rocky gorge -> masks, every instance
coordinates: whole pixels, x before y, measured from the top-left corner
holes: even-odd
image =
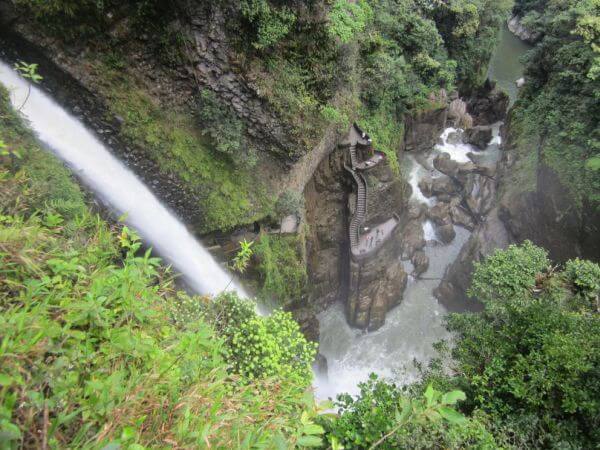
[[[45,89],[83,121],[200,237],[225,266],[244,240],[258,243],[264,235],[281,238],[283,214],[276,210],[275,201],[289,190],[301,197],[297,208],[289,213],[299,225],[287,236],[306,278],[300,295],[282,305],[293,312],[307,337],[322,342],[322,353],[327,359],[334,378],[353,364],[366,372],[374,367],[373,361],[362,363],[356,349],[366,347],[369,339],[382,340],[366,351],[385,353],[385,365],[399,354],[385,351],[381,341],[398,342],[410,317],[430,321],[407,340],[433,329],[427,338],[446,338],[439,321],[447,311],[479,310],[482,306],[466,297],[474,264],[496,249],[528,239],[548,248],[554,260],[598,255],[598,211],[570,207],[572,201],[554,170],[539,160],[525,190],[516,175],[527,161],[517,155],[519,118],[509,109],[510,98],[489,79],[475,89],[448,92],[437,85],[419,105],[401,114],[401,139],[378,166],[364,173],[367,206],[360,233],[372,230],[393,216],[398,222],[389,237],[367,260],[354,260],[348,231],[357,209],[358,189],[347,169],[348,153],[343,143],[354,118],[369,133],[378,131],[367,129],[349,98],[358,89],[352,75],[361,62],[361,48],[345,43],[336,49],[337,78],[324,76],[330,102],[339,109],[316,108],[318,114],[301,104],[292,119],[286,115],[287,104],[276,102],[277,75],[264,68],[275,62],[259,52],[243,52],[230,22],[242,13],[234,1],[217,6],[194,1],[169,20],[168,27],[182,43],[174,61],[156,63],[151,35],[142,34],[137,41],[129,39],[129,16],[111,17],[107,34],[116,42],[130,42],[122,53],[98,64],[93,46],[67,44],[54,37],[37,33],[30,20],[2,1],[2,57],[13,62],[22,59],[39,61]],[[298,1],[299,35],[318,28],[323,19],[324,8],[310,9]],[[256,255],[245,278],[252,292],[259,292],[267,276],[259,270],[266,257]],[[223,134],[239,144],[239,152],[210,153]],[[431,349],[406,350],[400,361],[407,365],[411,357],[431,356]],[[513,17],[508,27],[520,36],[525,33]],[[180,133],[178,116],[186,116],[186,133]],[[542,37],[529,32],[524,38],[535,42]],[[226,180],[217,184],[211,173]],[[143,96],[122,97],[140,91]],[[440,304],[430,297],[433,290]],[[325,121],[326,112],[335,118]]]

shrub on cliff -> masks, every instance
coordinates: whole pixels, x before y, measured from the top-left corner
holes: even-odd
[[[307,354],[295,350],[311,350],[287,314],[265,322],[248,307],[235,308],[233,302],[224,302],[232,336],[243,328],[232,325],[251,320],[253,325],[244,326],[244,338],[260,335],[260,339],[245,347],[258,354],[266,344],[271,358],[276,352],[282,368],[248,379],[227,357],[229,335],[219,328],[221,321],[207,313],[206,300],[174,292],[172,276],[149,251],[142,251],[141,244],[132,231],[111,226],[87,210],[82,192],[63,165],[37,145],[15,114],[6,107],[4,91],[0,90],[0,141],[19,148],[22,158],[14,165],[0,156],[0,448],[162,448],[166,447],[269,448],[284,445],[318,445],[321,430],[313,423],[316,411],[312,397],[306,395],[305,385],[310,381]]]
[[[462,391],[454,391],[443,393],[429,386],[415,395],[411,395],[395,385],[379,379],[373,374],[368,381],[360,384],[360,394],[355,398],[346,394],[338,396],[336,405],[339,409],[339,417],[323,417],[320,421],[325,427],[327,438],[334,448],[363,449],[446,448],[466,448],[493,449],[497,448],[493,438],[482,423],[464,416],[455,409],[457,402],[466,399]]]
[[[480,314],[452,314],[447,325],[456,336],[453,352],[455,377],[449,382],[465,390],[468,398],[463,411],[477,410],[489,415],[497,438],[519,448],[592,448],[600,439],[598,424],[600,417],[600,322],[595,303],[573,309],[572,294],[592,292],[600,284],[600,271],[596,264],[581,261],[568,263],[565,274],[551,270],[544,274],[538,272],[547,267],[546,252],[530,243],[496,252],[475,268],[472,292],[485,302],[485,310]]]

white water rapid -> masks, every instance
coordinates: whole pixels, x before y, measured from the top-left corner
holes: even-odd
[[[387,314],[385,323],[378,331],[366,333],[347,324],[343,305],[338,303],[319,315],[320,327],[320,352],[328,359],[328,378],[318,378],[315,383],[318,398],[334,398],[337,394],[345,392],[355,395],[359,392],[357,384],[366,380],[369,374],[373,372],[402,384],[410,383],[418,378],[419,372],[413,361],[425,364],[436,355],[433,344],[443,339],[451,341],[451,336],[444,326],[443,319],[448,310],[433,296],[433,291],[438,285],[445,272],[447,266],[453,262],[470,235],[470,231],[455,225],[456,236],[450,244],[444,246],[437,240],[434,223],[424,218],[422,223],[426,245],[424,250],[429,259],[429,267],[420,280],[410,277],[401,303]],[[434,199],[425,197],[418,186],[423,177],[435,178],[443,175],[433,167],[432,161],[439,153],[447,152],[453,160],[462,163],[470,161],[468,154],[472,153],[482,160],[496,161],[499,155],[499,124],[495,124],[493,138],[483,152],[459,140],[461,130],[446,128],[441,135],[441,142],[429,151],[415,157],[406,154],[403,164],[410,167],[409,182],[414,190],[410,201],[432,207],[435,203]],[[411,262],[403,261],[407,274],[412,271]]]
[[[70,115],[43,92],[23,79],[8,65],[0,61],[0,83],[9,90],[11,102],[16,109],[22,106],[21,112],[38,138],[72,169],[77,176],[113,210],[120,215],[126,214],[125,222],[140,233],[147,245],[151,246],[182,275],[187,284],[195,291],[202,294],[217,294],[225,290],[234,290],[245,297],[243,289],[232,280],[231,276],[219,265],[186,228],[182,222],[162,204],[143,183],[116,158],[109,151],[80,121]]]

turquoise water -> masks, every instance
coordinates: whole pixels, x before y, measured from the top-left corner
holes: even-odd
[[[524,67],[520,59],[526,52],[532,48],[530,45],[522,41],[510,32],[505,23],[500,32],[498,44],[490,62],[488,73],[489,78],[497,81],[497,85],[509,94],[511,106],[516,99],[518,91],[515,81],[523,76]]]

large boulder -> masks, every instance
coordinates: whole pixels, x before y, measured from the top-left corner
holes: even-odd
[[[404,124],[405,130],[403,145],[403,150],[417,152],[426,151],[432,148],[435,144],[439,136],[446,126],[447,110],[445,106],[427,110],[411,115],[406,115]]]
[[[405,259],[409,258],[417,251],[425,247],[426,243],[424,237],[422,224],[420,220],[412,220],[407,223],[402,231],[402,239],[401,243],[402,255]]]
[[[405,211],[405,216],[409,221],[413,221],[419,219],[424,215],[426,207],[423,203],[419,202],[411,202]]]
[[[452,159],[449,153],[444,152],[434,158],[433,164],[436,169],[446,175],[453,178],[457,176],[459,163],[458,163]]]
[[[419,278],[422,274],[426,272],[429,267],[429,259],[423,251],[418,251],[411,256],[411,261],[413,265],[413,271],[412,275],[416,278]]]
[[[466,142],[477,147],[482,150],[486,148],[492,138],[492,126],[476,126],[467,130],[466,130],[464,134]]]
[[[485,177],[475,173],[471,173],[466,178],[464,186],[464,200],[470,211],[475,215],[481,217],[491,210],[494,204],[496,189],[495,182],[492,178]]]
[[[480,261],[495,249],[506,247],[510,242],[510,237],[497,214],[497,210],[495,209],[490,212],[485,221],[480,224],[463,246],[458,256],[453,263],[449,265],[439,286],[434,290],[434,294],[447,309],[452,312],[462,312],[466,310],[479,311],[483,308],[479,302],[468,298],[466,292],[471,283],[471,278],[474,267],[474,262]]]
[[[473,125],[473,119],[467,111],[467,103],[459,98],[455,98],[450,104],[448,108],[448,120],[454,127],[466,129]]]
[[[468,105],[468,111],[473,118],[473,125],[489,125],[505,119],[510,101],[508,95],[503,91],[497,88],[494,82],[487,80],[483,86],[475,92],[469,100]]]
[[[428,216],[436,225],[441,226],[451,224],[450,209],[451,207],[449,203],[439,202],[431,208],[428,212]]]
[[[451,214],[452,222],[457,225],[461,226],[471,231],[473,231],[475,224],[473,219],[467,210],[465,210],[462,206],[458,205],[451,206]]]
[[[429,176],[425,176],[419,181],[418,186],[424,196],[428,198],[432,196],[433,195],[432,188],[433,179]]]
[[[541,33],[529,29],[524,26],[521,21],[523,19],[517,15],[513,15],[508,19],[507,24],[510,31],[520,39],[525,42],[532,44],[534,44],[541,38]]]
[[[440,241],[444,244],[448,244],[454,240],[456,233],[452,224],[448,224],[438,227],[436,230],[436,234]]]
[[[458,191],[456,183],[452,179],[447,176],[442,176],[432,179],[430,189],[432,195],[439,196],[444,194],[450,196],[454,194]]]

